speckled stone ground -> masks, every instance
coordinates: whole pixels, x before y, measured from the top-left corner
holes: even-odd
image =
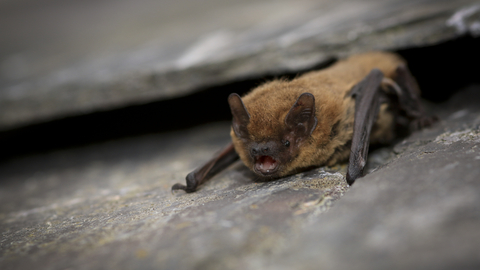
[[[217,123],[181,131],[148,135],[27,157],[0,164],[0,269],[332,269],[474,269],[480,266],[480,178],[480,101],[478,94],[480,86],[469,87],[444,104],[432,107],[441,120],[433,127],[414,134],[389,149],[382,149],[370,158],[384,164],[349,188],[343,179],[344,166],[319,169],[271,182],[259,182],[241,163],[236,163],[206,184],[197,193],[170,193],[171,184],[183,181],[184,176],[228,142],[229,123]]]

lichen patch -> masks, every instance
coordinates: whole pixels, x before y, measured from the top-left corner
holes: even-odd
[[[447,132],[440,135],[434,140],[434,142],[439,143],[446,145],[449,145],[458,141],[469,142],[479,143],[480,141],[480,134],[479,130],[478,130],[466,129],[468,130],[459,131],[451,133],[452,132]]]

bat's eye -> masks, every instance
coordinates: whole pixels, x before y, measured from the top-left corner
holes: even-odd
[[[290,146],[290,142],[287,140],[285,140],[284,144],[287,148],[288,147]]]

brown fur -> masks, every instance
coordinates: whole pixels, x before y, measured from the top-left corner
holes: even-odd
[[[352,137],[355,106],[355,101],[348,94],[352,87],[363,79],[372,69],[377,68],[381,70],[387,78],[394,78],[396,67],[405,62],[397,55],[384,52],[372,52],[353,56],[338,62],[329,68],[319,71],[310,72],[291,81],[275,80],[264,84],[256,88],[242,98],[245,106],[250,115],[250,121],[247,127],[250,141],[265,141],[273,138],[285,128],[284,119],[292,106],[301,94],[307,92],[313,94],[315,98],[317,125],[310,137],[301,146],[298,154],[278,176],[283,176],[295,173],[304,168],[314,166],[331,165],[347,159],[351,150],[348,144]],[[379,115],[371,134],[371,142],[386,142],[394,138],[393,130],[394,118],[385,104],[381,108]],[[232,128],[231,135],[234,146],[241,159],[250,169],[254,166],[248,157],[249,154],[243,140],[239,139]]]

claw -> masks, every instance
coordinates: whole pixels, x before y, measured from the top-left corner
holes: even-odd
[[[183,190],[187,191],[187,187],[184,185],[177,183],[178,184],[174,184],[171,189],[172,196],[173,195],[174,195],[176,190]]]
[[[174,190],[183,190],[188,193],[194,192],[195,191],[199,181],[196,178],[196,171],[189,173],[186,178],[186,182],[187,184],[186,186],[178,183],[173,185],[171,189],[172,193],[173,194],[174,194]]]

